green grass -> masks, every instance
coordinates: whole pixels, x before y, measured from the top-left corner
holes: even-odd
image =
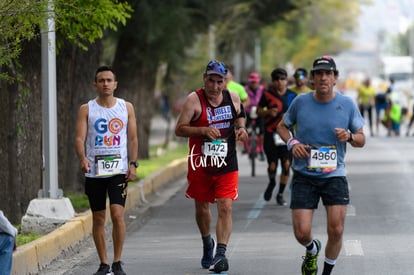
[[[159,146],[150,148],[150,158],[146,160],[139,160],[140,165],[137,171],[137,181],[129,184],[134,185],[138,181],[150,175],[154,172],[164,167],[176,159],[183,158],[187,157],[188,150],[187,143],[179,143],[177,147],[173,149],[164,150]],[[64,196],[70,199],[71,203],[74,208],[76,213],[80,213],[89,209],[89,205],[88,200],[86,195],[82,193],[78,194],[66,194],[65,192]],[[38,238],[42,237],[42,235],[34,234],[23,234],[19,233],[17,236],[17,242],[18,246],[28,243]],[[15,227],[17,227],[20,233],[20,225]]]
[[[158,156],[154,156],[156,152],[160,150],[160,147],[150,149],[150,155],[152,155],[151,159],[143,160],[139,161],[140,166],[137,170],[137,175],[138,181],[150,175],[154,172],[164,167],[168,164],[172,162],[173,160],[186,157],[188,153],[188,147],[187,143],[183,144],[179,143],[177,147],[173,149],[165,151],[162,155]]]
[[[43,236],[44,235],[36,234],[23,234],[19,233],[16,238],[17,242],[18,247],[19,246],[24,244],[29,243]],[[21,230],[21,226],[19,225],[15,227],[17,228],[20,233]]]

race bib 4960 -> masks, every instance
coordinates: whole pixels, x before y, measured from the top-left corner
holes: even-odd
[[[310,156],[308,160],[308,168],[312,169],[313,168],[327,168],[336,169],[337,165],[337,151],[336,146],[332,145],[333,146],[323,146],[315,148],[311,148],[310,152]]]

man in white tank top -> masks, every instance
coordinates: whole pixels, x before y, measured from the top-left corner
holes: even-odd
[[[85,176],[85,193],[88,197],[93,219],[93,225],[92,234],[100,261],[100,265],[96,275],[104,275],[111,274],[111,270],[116,275],[125,275],[121,265],[121,256],[126,233],[126,228],[124,218],[124,209],[127,193],[128,182],[136,180],[136,171],[138,167],[137,157],[138,153],[138,141],[136,120],[134,108],[132,104],[114,96],[114,92],[117,87],[116,77],[112,69],[106,66],[102,66],[97,69],[93,86],[97,92],[98,96],[80,107],[76,124],[75,143],[76,152],[80,162],[80,167]],[[112,222],[113,226],[112,230],[114,253],[114,259],[111,267],[108,260],[105,237],[106,198],[109,197]]]

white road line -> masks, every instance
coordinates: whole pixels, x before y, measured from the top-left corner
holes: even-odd
[[[263,193],[261,193],[258,199],[255,204],[252,208],[247,214],[247,221],[244,227],[244,232],[248,228],[251,223],[260,216],[262,210],[266,204],[266,203],[263,198]],[[238,248],[239,245],[242,239],[238,237],[234,242],[232,249],[229,254],[229,259],[230,259]]]
[[[364,256],[364,251],[363,253],[362,245],[360,240],[346,240],[344,243],[345,252],[346,256]]]
[[[247,218],[247,222],[244,228],[245,229],[247,229],[252,222],[260,216],[262,210],[266,204],[266,201],[264,201],[262,192],[259,196],[259,197],[255,204],[249,212],[248,211]]]
[[[347,204],[346,216],[356,216],[356,210],[354,206],[350,204],[348,206]]]

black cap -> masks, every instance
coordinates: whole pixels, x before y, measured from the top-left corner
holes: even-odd
[[[320,57],[319,57],[314,60],[313,65],[312,72],[322,70],[330,71],[334,71],[337,72],[336,66],[335,62],[332,57],[325,55]]]
[[[271,73],[271,77],[273,82],[276,78],[283,77],[287,78],[287,73],[285,69],[281,68],[278,68],[274,69]]]

